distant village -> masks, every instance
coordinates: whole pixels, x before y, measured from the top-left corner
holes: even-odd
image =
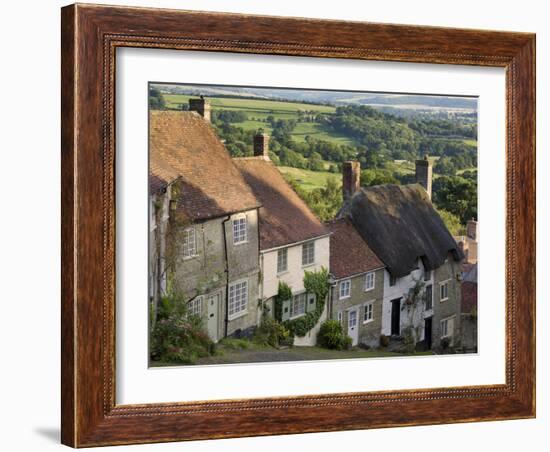
[[[149,298],[152,330],[156,327],[165,298],[175,293],[185,306],[182,316],[195,318],[213,344],[227,337],[250,338],[267,322],[274,322],[289,333],[285,344],[296,347],[318,346],[324,325],[339,323],[350,347],[380,348],[402,352],[421,350],[437,353],[465,353],[477,351],[477,220],[468,221],[465,236],[453,237],[432,204],[432,165],[428,157],[416,160],[415,183],[406,185],[387,184],[368,187],[361,186],[359,161],[346,161],[342,168],[343,206],[332,221],[322,223],[287,182],[269,157],[269,136],[261,132],[254,137],[254,156],[232,158],[210,123],[211,109],[207,98],[191,98],[188,111],[150,111],[149,218]]]

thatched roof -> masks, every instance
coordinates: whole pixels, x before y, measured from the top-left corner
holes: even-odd
[[[441,266],[450,253],[455,260],[459,261],[464,257],[457,244],[434,208],[425,190],[418,184],[400,186],[391,184],[363,188],[355,193],[347,207],[341,214],[349,216],[358,231],[374,252],[384,263],[392,276],[401,277],[410,273],[416,266],[416,262],[420,258],[427,269],[431,270]]]

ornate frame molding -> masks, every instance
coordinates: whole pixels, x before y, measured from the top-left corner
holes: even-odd
[[[62,442],[73,447],[215,438],[534,417],[535,410],[535,36],[530,34],[271,17],[83,5],[72,5],[62,9],[62,400]],[[507,140],[506,287],[506,384],[499,385],[218,401],[119,406],[115,404],[115,185],[114,162],[115,154],[114,115],[116,48],[135,47],[288,55],[506,67]],[[231,418],[233,412],[240,412],[238,421]]]

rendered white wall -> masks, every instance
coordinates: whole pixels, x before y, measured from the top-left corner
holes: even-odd
[[[304,271],[319,271],[322,267],[329,268],[329,237],[324,237],[319,239],[315,240],[315,263],[306,267],[302,267],[302,244],[288,247],[288,270],[280,275],[277,274],[277,250],[262,253],[261,261],[262,269],[263,293],[263,298],[268,299],[276,295],[278,291],[278,282],[282,281],[289,285],[293,293],[298,293],[304,290],[303,281]]]

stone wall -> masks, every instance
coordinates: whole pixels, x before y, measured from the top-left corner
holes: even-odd
[[[349,298],[339,299],[339,284],[346,279],[339,280],[335,286],[331,288],[330,308],[330,318],[338,320],[340,312],[342,323],[345,334],[348,330],[348,320],[347,313],[351,307],[358,307],[358,340],[359,344],[363,344],[373,347],[379,347],[382,324],[382,303],[384,288],[384,269],[375,270],[375,285],[373,289],[366,291],[364,289],[365,277],[366,273],[355,276],[351,278],[351,294]],[[364,323],[365,304],[372,301],[373,303],[373,320]]]
[[[437,349],[441,344],[441,321],[445,319],[453,319],[453,334],[449,341],[451,346],[459,347],[461,334],[460,332],[461,314],[461,282],[457,277],[461,272],[462,263],[455,261],[450,254],[445,263],[434,271],[434,295],[433,322],[432,326],[433,330],[433,335],[432,346]],[[446,281],[448,281],[448,299],[442,302],[440,286]]]

